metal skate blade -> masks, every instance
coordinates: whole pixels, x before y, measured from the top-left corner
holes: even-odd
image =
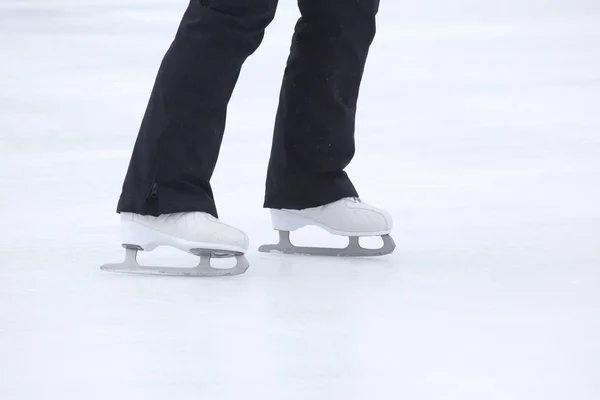
[[[236,257],[236,265],[231,268],[215,268],[210,265],[212,250],[196,249],[192,250],[193,253],[200,256],[200,260],[197,266],[193,267],[144,266],[137,262],[137,255],[138,249],[134,248],[126,248],[126,253],[125,260],[121,263],[101,265],[101,269],[108,272],[149,275],[179,276],[196,277],[208,277],[231,276],[243,274],[249,267],[249,263],[246,257],[240,253],[234,253],[228,252],[229,255],[222,255],[226,252],[219,252],[220,255],[215,255],[214,258],[232,257]]]
[[[381,256],[389,254],[395,250],[396,244],[390,235],[382,235],[383,244],[380,248],[374,249],[370,249],[360,246],[359,237],[349,237],[349,244],[344,248],[307,247],[297,246],[291,243],[288,231],[279,231],[279,243],[267,245],[263,245],[258,248],[259,252],[268,253],[292,255],[321,256],[346,257],[366,257]]]

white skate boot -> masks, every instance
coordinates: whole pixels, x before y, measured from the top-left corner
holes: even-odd
[[[272,219],[273,228],[279,232],[279,243],[274,245],[264,245],[259,247],[259,251],[269,253],[297,254],[308,255],[352,257],[378,256],[392,253],[396,246],[390,235],[392,228],[392,218],[389,213],[354,198],[346,198],[323,206],[300,210],[284,209],[280,210],[274,209],[270,210]],[[290,232],[310,225],[320,227],[335,235],[350,237],[348,246],[342,249],[313,247],[297,247],[290,242]],[[359,237],[381,236],[384,245],[377,249],[369,249],[361,247],[359,243]]]
[[[184,213],[165,214],[157,217],[126,213],[121,213],[122,239],[122,245],[126,250],[126,258],[121,264],[104,264],[101,268],[106,271],[136,273],[193,276],[214,276],[237,275],[245,272],[250,265],[244,255],[248,248],[249,242],[248,237],[243,231],[223,223],[209,214],[201,212],[186,212]],[[151,251],[160,246],[170,246],[200,257],[200,263],[195,268],[160,267],[142,266],[136,261],[137,251]],[[217,258],[236,257],[237,263],[235,267],[227,269],[219,269],[211,267],[210,262],[211,257]]]

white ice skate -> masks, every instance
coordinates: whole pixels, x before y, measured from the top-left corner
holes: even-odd
[[[122,245],[126,250],[125,260],[118,264],[107,264],[100,267],[106,271],[132,273],[189,276],[225,276],[242,274],[248,269],[249,264],[245,256],[249,243],[248,237],[243,231],[223,223],[209,214],[200,212],[166,214],[157,217],[126,213],[121,213],[122,234]],[[196,267],[141,266],[136,260],[137,251],[151,251],[160,246],[170,246],[201,257],[199,263]],[[217,258],[235,257],[237,262],[235,266],[228,269],[211,267],[210,261],[212,257]]]
[[[396,246],[390,235],[392,228],[392,218],[389,213],[354,198],[344,198],[344,199],[319,207],[298,210],[284,209],[280,210],[274,209],[270,210],[272,219],[273,228],[279,232],[279,243],[272,245],[263,245],[258,248],[260,252],[271,253],[327,256],[356,257],[380,256],[392,253]],[[335,235],[349,237],[349,243],[346,248],[300,247],[293,245],[290,241],[290,232],[310,225],[320,227]],[[359,237],[381,236],[384,245],[377,249],[370,249],[362,247],[359,242]]]

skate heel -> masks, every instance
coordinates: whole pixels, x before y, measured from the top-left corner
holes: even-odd
[[[304,217],[288,211],[275,209],[270,209],[273,229],[279,231],[294,231],[301,228],[311,224],[311,222]]]
[[[123,247],[147,251],[151,251],[158,247],[161,242],[161,236],[159,232],[150,229],[132,221],[126,220],[122,220],[121,225],[122,243]]]

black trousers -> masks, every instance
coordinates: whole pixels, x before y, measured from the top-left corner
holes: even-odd
[[[274,17],[278,0],[191,0],[172,43],[161,64],[137,138],[116,211],[152,215],[189,211],[203,211],[218,216],[210,182],[217,160],[225,128],[227,107],[244,62],[260,45],[266,28]],[[266,181],[264,207],[300,209],[317,206],[359,195],[344,170],[354,156],[355,146],[354,138],[356,105],[368,51],[375,34],[375,20],[380,0],[299,0],[301,16],[296,26],[282,84]]]

